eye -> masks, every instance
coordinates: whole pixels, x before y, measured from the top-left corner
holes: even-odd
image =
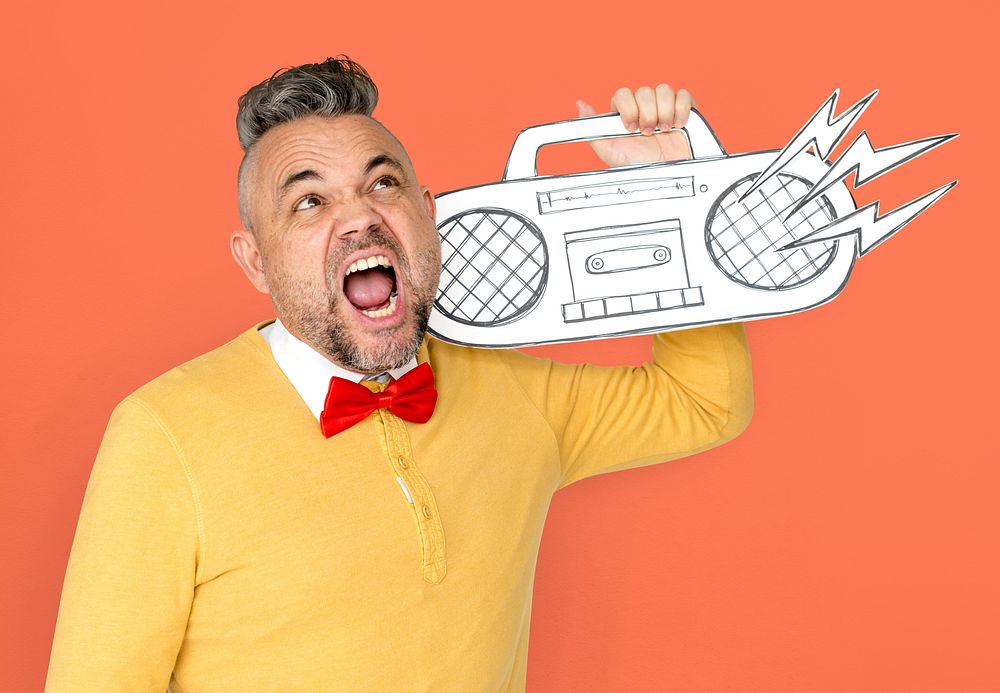
[[[383,187],[397,187],[399,184],[398,180],[393,176],[389,175],[384,175],[375,182],[374,189],[377,190]]]
[[[294,208],[294,211],[302,211],[322,204],[322,200],[318,197],[314,195],[307,195],[297,202]]]

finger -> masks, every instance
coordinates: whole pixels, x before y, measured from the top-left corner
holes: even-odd
[[[578,113],[579,117],[591,116],[596,114],[596,110],[593,106],[586,102],[582,100],[577,100],[576,105],[577,105]]]
[[[682,127],[687,123],[693,103],[693,97],[687,90],[682,88],[677,92],[675,100],[675,112],[673,122],[673,126],[678,128]]]
[[[655,90],[658,114],[658,120],[660,129],[665,132],[671,128],[675,118],[675,95],[673,90],[668,84],[662,83],[657,86]]]
[[[647,86],[643,86],[636,90],[635,95],[635,99],[638,106],[638,116],[639,126],[644,135],[652,135],[658,123],[657,110],[657,101],[655,93],[653,89]]]
[[[612,98],[611,105],[612,110],[617,112],[621,115],[621,119],[624,126],[628,131],[635,131],[638,127],[638,108],[632,91],[626,87],[622,87],[616,91]]]

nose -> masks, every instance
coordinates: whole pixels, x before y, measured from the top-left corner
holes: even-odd
[[[363,198],[355,197],[344,202],[339,210],[335,223],[335,235],[341,240],[353,237],[362,236],[379,227],[383,221],[381,215]]]

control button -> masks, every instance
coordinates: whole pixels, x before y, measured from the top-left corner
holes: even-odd
[[[407,469],[408,467],[405,457],[401,456],[399,456],[398,460],[400,465],[403,469]]]
[[[425,517],[430,518],[431,516],[431,512],[429,506],[425,505],[422,506],[423,513]]]

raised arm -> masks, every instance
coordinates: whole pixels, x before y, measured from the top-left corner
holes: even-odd
[[[608,367],[562,364],[508,350],[503,356],[522,390],[552,429],[560,449],[561,478],[558,489],[588,476],[652,464],[692,454],[722,444],[739,434],[748,425],[753,409],[751,365],[742,324],[728,324],[653,335],[653,358],[641,367]]]

